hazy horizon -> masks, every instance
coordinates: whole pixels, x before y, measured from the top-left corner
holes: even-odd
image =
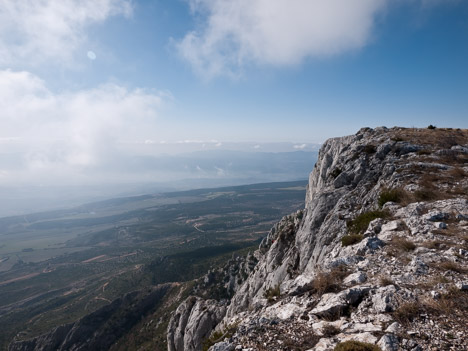
[[[417,0],[409,1],[371,0],[333,1],[281,0],[276,1],[174,0],[70,0],[62,1],[4,0],[0,5],[0,187],[23,190],[43,187],[118,186],[122,184],[144,184],[198,178],[206,173],[229,173],[217,158],[207,167],[184,160],[189,171],[185,173],[161,159],[185,153],[220,150],[252,153],[271,152],[315,151],[327,138],[353,134],[362,127],[392,126],[425,127],[429,125],[466,128],[468,124],[468,3],[464,1]],[[286,179],[263,167],[253,177],[251,168],[242,178],[240,171],[226,178],[251,180]],[[7,209],[10,204],[5,198],[1,206]]]
[[[113,198],[173,191],[272,182],[290,181],[306,179],[312,169],[317,157],[316,145],[300,144],[300,151],[292,151],[297,144],[276,144],[239,144],[236,150],[232,150],[233,144],[225,146],[231,149],[224,149],[220,146],[206,147],[196,151],[171,154],[159,153],[124,155],[114,159],[109,159],[99,167],[89,167],[79,174],[70,176],[63,180],[63,173],[55,177],[39,178],[39,173],[35,172],[36,181],[25,179],[23,183],[0,184],[0,217],[10,216],[77,206],[85,203]],[[183,147],[192,147],[185,143]]]

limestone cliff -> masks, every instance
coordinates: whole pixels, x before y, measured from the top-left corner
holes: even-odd
[[[223,303],[197,300],[197,304],[207,304],[206,309],[217,318],[209,319],[214,331],[209,339],[206,324],[198,330],[193,324],[187,329],[178,321],[198,318],[194,310],[181,307],[169,325],[168,342],[172,350],[202,350],[202,340],[214,350],[250,349],[255,350],[333,350],[337,343],[352,339],[377,345],[383,350],[415,350],[466,349],[468,295],[467,291],[468,227],[468,131],[449,129],[410,129],[381,127],[376,129],[364,128],[355,135],[327,140],[322,147],[316,164],[310,176],[306,197],[305,209],[284,218],[273,228],[254,254],[258,262],[244,282],[236,287],[234,295]]]

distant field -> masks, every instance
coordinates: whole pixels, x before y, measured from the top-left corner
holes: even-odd
[[[190,280],[203,274],[213,265],[226,259],[233,252],[250,247],[255,248],[274,223],[283,216],[304,207],[306,181],[296,181],[187,191],[116,199],[89,204],[71,209],[33,214],[24,216],[0,218],[0,324],[2,328],[0,335],[0,349],[4,349],[19,331],[22,339],[40,334],[59,324],[69,322],[93,311],[125,293],[141,287],[168,282],[181,282]]]

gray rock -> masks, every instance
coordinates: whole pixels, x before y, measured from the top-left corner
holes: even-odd
[[[193,296],[186,299],[177,309],[169,322],[167,335],[168,351],[197,351],[201,350],[202,341],[210,335],[212,331],[225,315],[226,307],[214,300],[205,300]]]
[[[459,290],[466,291],[468,290],[468,281],[463,281],[465,282],[457,282],[456,285]]]
[[[448,226],[447,225],[445,222],[435,222],[434,224],[436,228],[441,229],[447,229]]]
[[[355,245],[356,254],[361,256],[368,252],[371,252],[376,250],[384,246],[385,244],[383,241],[376,237],[367,237],[362,240],[359,244]]]
[[[392,149],[392,145],[387,143],[386,144],[382,144],[378,147],[376,152],[375,157],[382,160],[383,159],[387,156],[387,155]]]
[[[333,183],[335,188],[340,188],[351,183],[352,179],[350,175],[345,172],[341,172],[336,178]]]
[[[385,332],[393,334],[397,333],[401,330],[402,326],[398,322],[394,322],[390,325],[389,325],[385,331]]]
[[[422,260],[420,257],[416,256],[412,258],[412,259],[408,266],[408,269],[412,272],[419,275],[427,273],[429,268]]]
[[[324,294],[319,302],[315,308],[310,313],[323,317],[333,316],[338,315],[346,309],[352,305],[356,305],[368,292],[371,289],[368,287],[357,287],[353,288],[347,289],[336,294],[332,293]]]
[[[383,351],[398,351],[399,349],[399,344],[398,339],[395,335],[391,334],[385,334],[379,341],[377,344],[382,350]]]
[[[228,342],[221,342],[217,343],[208,349],[210,350],[208,351],[232,351],[235,349],[234,345]]]
[[[425,220],[435,222],[439,222],[445,220],[446,220],[449,218],[449,214],[435,210],[427,213],[424,217]]]
[[[358,272],[351,274],[345,278],[343,282],[344,284],[355,285],[363,283],[367,280],[367,275],[363,272]]]
[[[373,310],[377,313],[392,312],[397,308],[398,304],[396,296],[396,287],[393,285],[388,285],[390,286],[381,287],[377,289],[374,293],[372,297]]]

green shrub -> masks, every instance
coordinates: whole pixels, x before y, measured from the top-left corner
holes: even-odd
[[[207,351],[210,347],[226,338],[231,338],[235,333],[237,331],[238,323],[234,323],[226,326],[223,331],[216,331],[211,334],[209,338],[205,339],[202,344],[202,351]]]
[[[277,286],[268,288],[264,293],[264,297],[269,301],[267,302],[271,302],[275,301],[275,297],[279,297],[280,295],[280,288],[278,284]]]
[[[340,239],[343,246],[348,246],[356,244],[363,240],[364,236],[361,234],[348,234],[350,235],[346,235]]]
[[[399,189],[391,189],[387,190],[383,190],[380,195],[378,201],[379,206],[382,207],[385,203],[390,202],[400,203],[403,199],[405,194],[404,194],[403,190]]]
[[[370,222],[375,219],[380,218],[387,218],[389,215],[389,213],[385,211],[376,210],[374,211],[370,211],[363,213],[359,215],[354,219],[348,222],[348,227],[351,233],[355,234],[359,234],[364,232],[367,228]]]
[[[357,341],[345,341],[347,342],[342,342],[338,343],[334,349],[334,351],[381,351],[381,348],[376,345],[371,344]]]

